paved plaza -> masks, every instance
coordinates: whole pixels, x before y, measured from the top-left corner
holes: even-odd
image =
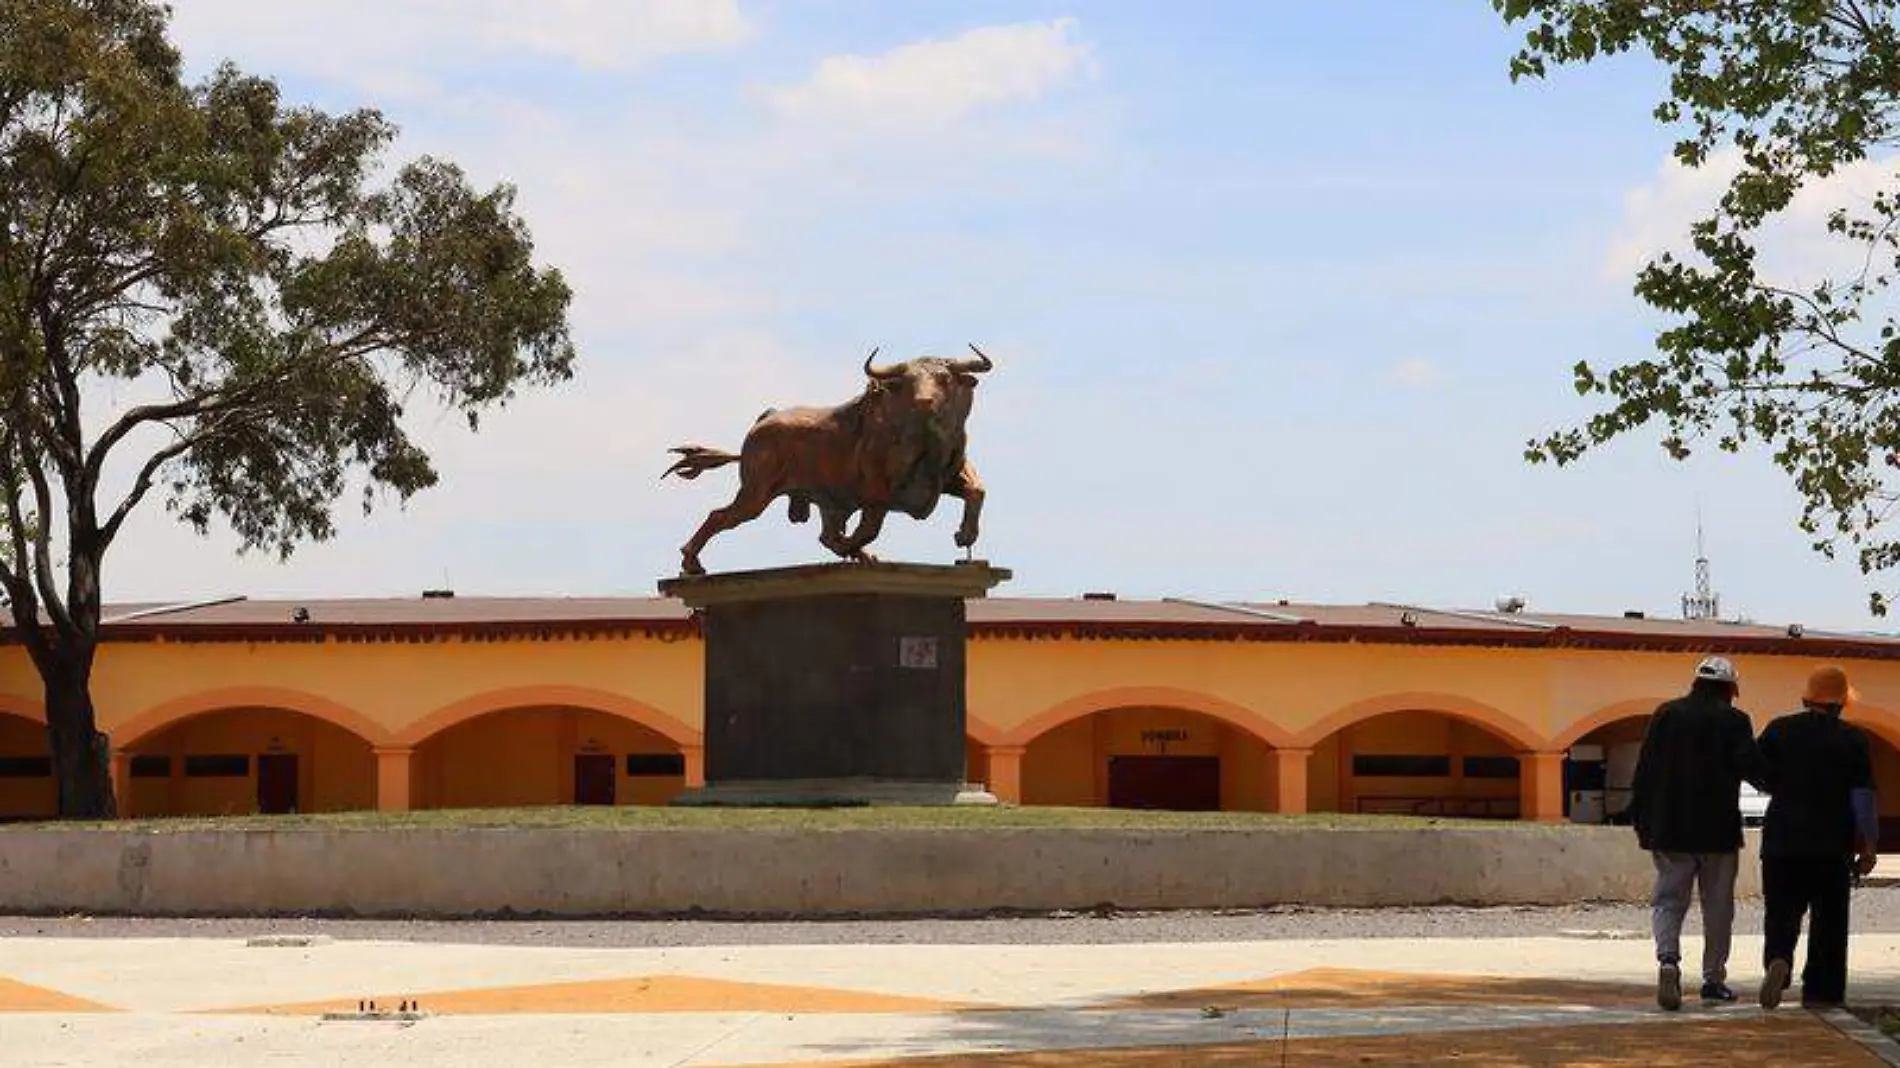
[[[606,948],[315,936],[58,937],[12,934],[0,939],[0,1062],[9,1066],[422,1065],[872,1066],[1401,1065],[1738,1065],[1877,1066],[1885,1063],[1878,1038],[1796,1008],[1765,1014],[1751,1003],[1759,938],[1738,937],[1735,953],[1741,1004],[1664,1014],[1654,1007],[1647,944],[1625,930],[1498,938],[1350,938],[1088,944],[768,944]],[[1900,935],[1877,932],[1856,941],[1853,962],[1857,1004],[1900,1004]]]

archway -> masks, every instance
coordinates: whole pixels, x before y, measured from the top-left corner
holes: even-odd
[[[1270,810],[1274,807],[1277,769],[1271,744],[1246,728],[1208,712],[1182,707],[1137,705],[1105,708],[1072,717],[1027,740],[1021,762],[1023,804],[1186,810]]]
[[[1368,715],[1330,718],[1321,725],[1334,728],[1314,742],[1308,770],[1308,810],[1315,811],[1516,819],[1522,808],[1522,771],[1517,754],[1532,748],[1525,741],[1466,714],[1426,706],[1373,712]]]
[[[118,747],[128,755],[128,775],[121,804],[122,815],[143,817],[351,811],[376,808],[376,764],[370,740],[325,717],[286,707],[256,706],[220,708],[165,718],[164,725],[134,732]]]
[[[1624,701],[1586,716],[1558,737],[1557,744],[1565,753],[1565,814],[1571,823],[1598,824],[1626,824],[1637,759],[1654,711],[1666,698]]]
[[[413,804],[423,808],[478,808],[586,804],[665,804],[686,787],[685,756],[681,744],[649,725],[593,708],[562,705],[501,708],[462,718],[419,741],[413,754]]]
[[[51,818],[57,814],[57,785],[52,772],[49,743],[44,722],[0,710],[0,821]]]
[[[1881,853],[1900,853],[1900,741],[1900,722],[1883,710],[1868,708],[1853,708],[1847,717],[1867,739],[1880,817]]]

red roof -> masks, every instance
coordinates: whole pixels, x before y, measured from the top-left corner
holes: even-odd
[[[1095,639],[1177,639],[1608,648],[1900,659],[1900,636],[1820,631],[1749,623],[1449,609],[1385,604],[1359,605],[1000,597],[968,601],[971,632],[978,637],[1064,636]],[[476,597],[423,597],[285,600],[232,599],[171,605],[147,603],[108,606],[104,614],[104,640],[281,641],[433,635],[588,634],[623,632],[694,632],[693,616],[675,599],[655,597],[540,598]]]

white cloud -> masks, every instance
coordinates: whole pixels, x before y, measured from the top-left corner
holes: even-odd
[[[1090,46],[1076,38],[1077,20],[1063,17],[1049,22],[980,27],[948,39],[914,42],[874,56],[834,55],[821,60],[808,81],[768,91],[767,100],[776,111],[789,118],[857,126],[897,127],[948,124],[982,108],[1013,101],[1033,101],[1051,89],[1094,74],[1096,65]]]
[[[1835,209],[1867,205],[1878,190],[1895,188],[1900,179],[1900,157],[1855,162],[1822,179],[1808,181],[1781,215],[1764,227],[1760,263],[1764,276],[1784,284],[1811,284],[1860,266],[1866,249],[1825,231],[1828,217]],[[1606,279],[1625,285],[1654,256],[1667,250],[1680,257],[1691,252],[1689,225],[1709,213],[1742,166],[1737,149],[1715,153],[1701,167],[1689,168],[1670,157],[1652,180],[1626,193],[1622,214],[1605,254],[1603,268]]]
[[[746,42],[754,30],[735,0],[406,0],[395,3],[376,0],[175,0],[174,29],[193,61],[205,65],[239,54],[245,63],[273,73],[298,72],[405,98],[427,91],[436,73],[478,67],[512,56],[541,56],[591,69],[633,69],[669,55],[719,50]]]
[[[438,464],[444,485],[366,520],[345,500],[335,542],[301,548],[288,568],[267,557],[234,558],[228,532],[201,541],[149,501],[112,564],[113,599],[239,590],[368,593],[443,584],[534,592],[648,590],[650,571],[671,568],[680,541],[734,490],[730,471],[689,483],[657,480],[670,446],[690,441],[733,449],[765,406],[843,402],[859,385],[860,344],[885,342],[887,352],[962,348],[962,322],[920,322],[863,297],[866,288],[936,285],[941,262],[989,255],[984,245],[945,246],[929,267],[864,266],[910,247],[910,235],[847,233],[853,255],[810,237],[811,220],[836,220],[846,232],[866,217],[866,203],[894,216],[900,204],[993,203],[1036,191],[1051,169],[1069,167],[1094,131],[1048,109],[985,107],[990,100],[1026,103],[1087,66],[1070,22],[1044,28],[1043,43],[1076,53],[1055,66],[1006,26],[922,46],[926,83],[941,69],[953,100],[915,110],[915,58],[876,68],[896,111],[964,119],[894,159],[888,144],[905,133],[823,123],[842,114],[837,99],[809,97],[815,112],[781,113],[750,99],[736,63],[711,90],[676,95],[603,93],[548,76],[550,55],[594,63],[638,32],[615,23],[659,24],[658,9],[687,5],[627,3],[587,31],[601,49],[591,60],[559,36],[584,5],[506,8],[490,1],[406,0],[378,9],[358,0],[322,6],[309,0],[179,0],[177,40],[197,70],[228,56],[250,71],[323,82],[322,106],[383,105],[403,129],[389,162],[431,153],[461,163],[478,186],[513,181],[541,263],[560,267],[575,290],[573,325],[580,356],[578,380],[486,416],[478,436],[416,397],[412,427]],[[810,558],[815,532],[774,520],[721,540],[709,562]],[[955,516],[947,509],[925,530],[894,523],[887,537],[947,554]],[[714,30],[659,29],[675,52],[730,40]],[[1018,354],[982,312],[975,339],[1016,367]],[[101,399],[100,412],[133,402],[129,393]],[[965,56],[958,74],[934,48]]]
[[[491,49],[501,52],[517,46],[558,58],[569,59],[589,68],[626,68],[666,55],[715,50],[739,45],[749,39],[753,29],[734,0],[556,0],[510,1],[487,4],[478,30]],[[455,0],[458,8],[467,0]]]
[[[1444,379],[1441,367],[1431,361],[1421,357],[1410,357],[1392,366],[1389,372],[1390,379],[1397,384],[1412,388],[1425,388],[1436,385]]]

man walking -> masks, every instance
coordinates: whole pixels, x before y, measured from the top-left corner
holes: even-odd
[[[1860,731],[1842,722],[1841,713],[1854,696],[1842,669],[1830,666],[1814,671],[1805,689],[1802,710],[1777,718],[1763,731],[1759,744],[1773,790],[1761,837],[1765,917],[1764,978],[1759,997],[1763,1008],[1775,1009],[1787,987],[1804,914],[1811,916],[1810,938],[1802,981],[1803,1006],[1833,1006],[1843,1002],[1846,980],[1851,870],[1865,875],[1874,868],[1878,843],[1878,821],[1868,744]]]
[[[1736,995],[1726,982],[1734,909],[1734,889],[1743,837],[1739,798],[1742,780],[1765,789],[1764,769],[1748,716],[1733,705],[1739,689],[1735,667],[1722,657],[1710,657],[1697,665],[1690,693],[1658,707],[1645,733],[1633,781],[1630,809],[1641,847],[1651,852],[1656,874],[1652,897],[1652,930],[1658,962],[1657,1000],[1666,1011],[1681,1006],[1680,937],[1693,886],[1700,900],[1704,938],[1701,997],[1709,1001],[1735,1001]]]

